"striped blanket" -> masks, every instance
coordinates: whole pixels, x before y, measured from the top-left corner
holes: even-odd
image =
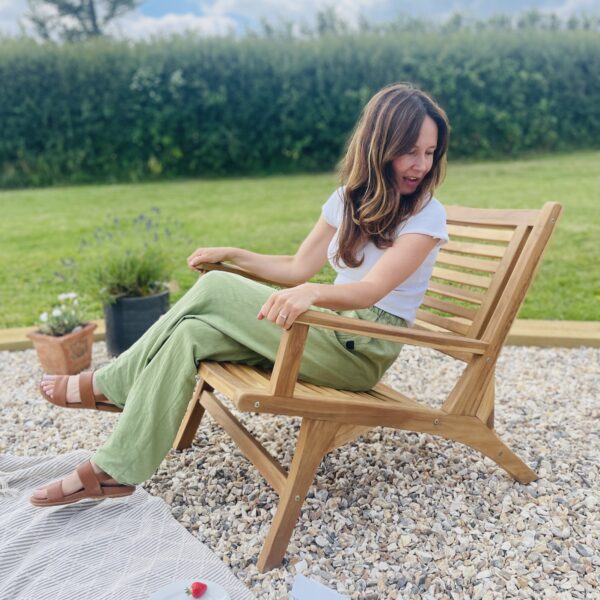
[[[77,451],[57,457],[29,458],[0,455],[0,598],[12,600],[38,598],[46,600],[97,599],[126,600],[147,599],[152,593],[176,580],[209,579],[222,585],[234,600],[253,600],[253,596],[211,551],[176,522],[164,502],[139,488],[129,498],[99,502],[86,501],[62,507],[36,508],[27,501],[33,489],[64,476],[89,457],[86,451]]]

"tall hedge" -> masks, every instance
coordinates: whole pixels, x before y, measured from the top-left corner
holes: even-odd
[[[236,39],[204,39],[185,37],[135,44],[104,41],[70,45],[37,44],[28,39],[0,41],[0,186],[44,185],[59,182],[135,180],[156,176],[190,176],[323,170],[334,166],[364,102],[381,86],[396,81],[411,81],[433,94],[447,110],[452,124],[451,154],[455,157],[498,157],[526,152],[600,147],[600,34],[594,31],[530,32],[526,34],[514,32],[403,34],[352,34],[307,41],[252,38]]]

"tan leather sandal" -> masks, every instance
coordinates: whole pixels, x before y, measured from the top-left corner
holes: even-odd
[[[67,402],[67,388],[69,375],[56,377],[54,386],[53,397],[46,394],[42,387],[41,382],[38,388],[43,397],[51,403],[61,407],[81,409],[92,409],[101,411],[116,412],[122,412],[122,409],[113,404],[102,394],[95,395],[93,392],[93,371],[88,371],[78,374],[79,382],[80,402]]]
[[[83,489],[70,494],[64,495],[62,489],[62,480],[47,486],[47,498],[42,498],[30,497],[30,502],[35,506],[51,506],[71,504],[85,499],[100,500],[107,498],[116,498],[130,496],[135,490],[135,486],[116,483],[105,483],[112,478],[106,474],[101,475],[94,472],[91,462],[89,460],[77,468],[77,472],[83,485]]]

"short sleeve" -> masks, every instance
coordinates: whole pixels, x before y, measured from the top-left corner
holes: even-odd
[[[326,202],[322,205],[322,213],[324,218],[328,224],[338,229],[342,221],[343,209],[343,188],[341,187],[336,189]]]
[[[448,235],[446,221],[446,213],[442,204],[436,198],[432,198],[425,207],[418,213],[409,218],[399,229],[397,237],[411,233],[415,233],[429,235],[438,240],[438,247],[448,242]]]

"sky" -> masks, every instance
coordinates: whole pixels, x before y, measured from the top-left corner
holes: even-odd
[[[312,24],[318,11],[333,6],[340,17],[350,23],[356,22],[361,14],[373,23],[394,20],[400,13],[416,17],[445,18],[456,12],[478,18],[485,18],[497,13],[514,14],[530,9],[552,12],[564,17],[579,13],[600,14],[600,0],[418,0],[324,0],[211,0],[145,0],[137,10],[122,18],[115,26],[117,35],[136,39],[158,34],[180,33],[192,29],[206,34],[219,35],[231,32],[242,33],[249,29],[259,30],[262,19],[273,23],[288,22]],[[26,24],[24,17],[27,7],[27,0],[0,0],[0,32],[11,35],[18,34],[21,24]]]

